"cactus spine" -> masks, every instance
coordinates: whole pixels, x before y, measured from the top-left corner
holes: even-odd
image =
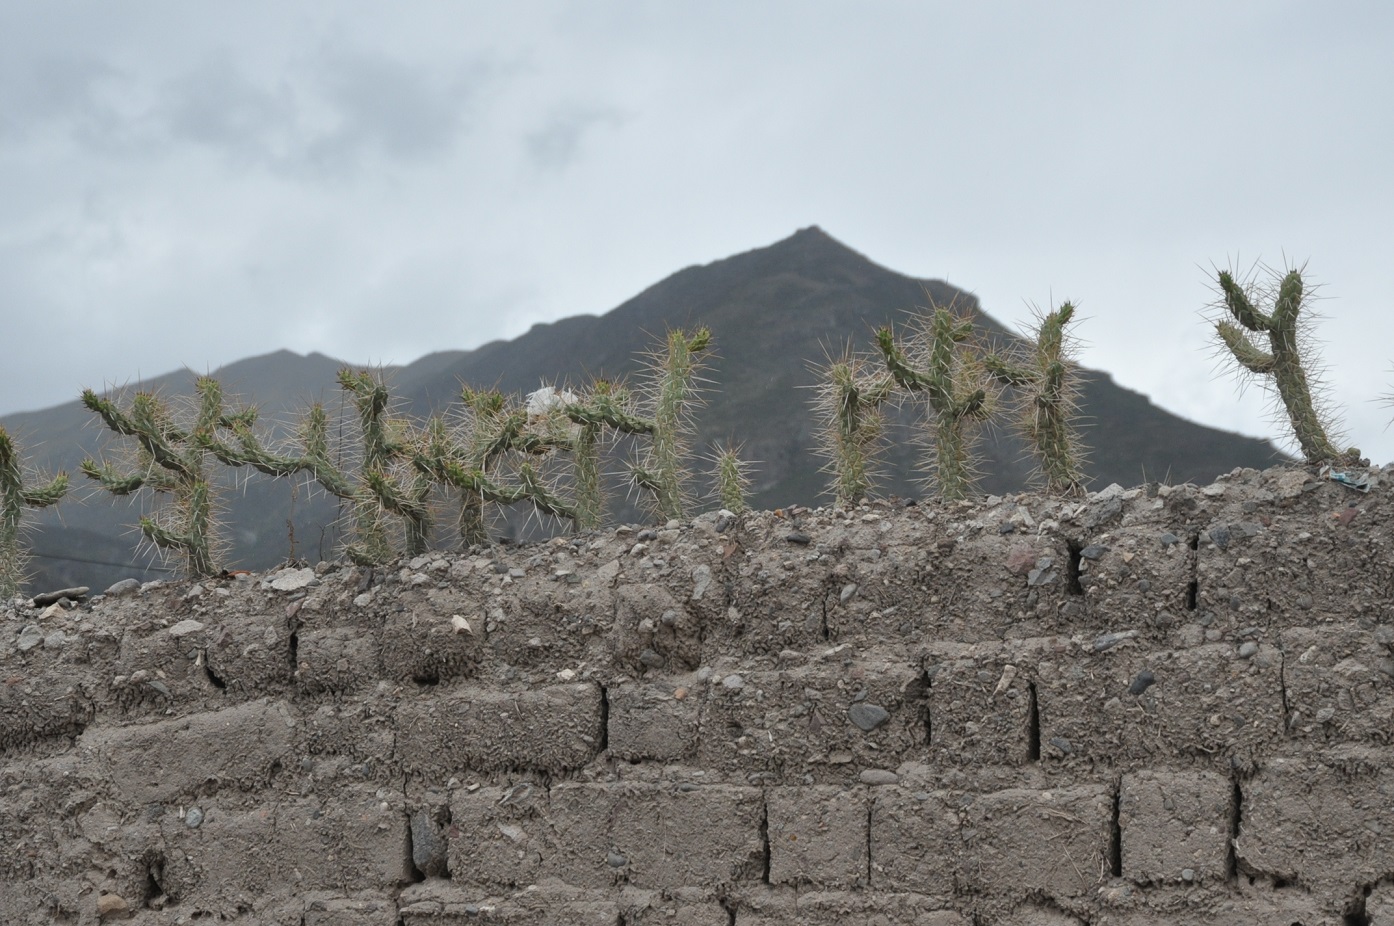
[[[820,452],[829,460],[824,470],[832,476],[832,491],[837,505],[848,507],[855,505],[869,494],[874,482],[873,471],[884,433],[885,420],[881,406],[892,394],[896,382],[888,374],[872,375],[864,359],[846,350],[838,359],[829,361],[822,370],[822,381],[816,388],[815,408],[822,423]]]
[[[41,509],[57,503],[66,493],[69,486],[68,476],[61,472],[43,486],[25,488],[20,455],[11,438],[4,428],[0,426],[0,603],[17,594],[24,577],[26,554],[20,542],[22,513],[25,508]]]
[[[933,307],[923,329],[911,343],[910,350],[921,362],[917,369],[888,326],[877,331],[877,341],[889,373],[903,389],[925,394],[934,418],[933,454],[928,467],[942,497],[953,500],[966,498],[975,479],[971,458],[973,426],[987,419],[990,413],[989,381],[979,362],[959,356],[959,346],[972,336],[972,320],[958,317],[947,307]]]
[[[1221,318],[1216,324],[1218,336],[1240,367],[1257,376],[1272,376],[1279,396],[1306,460],[1312,464],[1345,459],[1359,459],[1359,451],[1353,448],[1342,453],[1329,438],[1312,396],[1300,344],[1299,314],[1308,295],[1299,269],[1291,269],[1278,281],[1272,312],[1265,314],[1252,303],[1252,288],[1241,284],[1226,270],[1217,275],[1224,306],[1239,324]],[[1264,351],[1250,340],[1244,329],[1257,334],[1267,334],[1270,350]]]
[[[256,413],[246,410],[230,415],[224,412],[221,385],[214,379],[202,376],[196,383],[199,405],[192,430],[179,426],[163,401],[153,393],[139,392],[133,398],[127,411],[89,389],[82,392],[82,403],[116,433],[136,440],[140,465],[132,472],[122,475],[107,464],[99,464],[89,458],[80,463],[81,472],[115,495],[127,495],[144,488],[174,496],[173,515],[167,518],[140,517],[141,532],[161,550],[183,553],[187,572],[196,578],[216,575],[214,515],[218,504],[207,470],[208,445],[218,430],[248,426]]]
[[[1078,390],[1073,381],[1074,368],[1071,340],[1065,328],[1074,318],[1075,307],[1069,301],[1040,319],[1027,363],[1017,363],[996,353],[983,358],[987,370],[999,383],[1013,387],[1022,394],[1021,413],[1023,429],[1030,440],[1048,491],[1066,493],[1079,491],[1084,485],[1079,440],[1072,421],[1077,409]]]

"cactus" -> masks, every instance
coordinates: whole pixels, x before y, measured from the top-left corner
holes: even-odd
[[[735,514],[743,514],[747,509],[746,496],[750,487],[749,462],[741,458],[738,448],[727,445],[717,445],[713,450],[712,461],[714,465],[714,496],[720,507]]]
[[[710,348],[711,336],[709,329],[699,328],[690,335],[681,330],[668,331],[665,349],[650,354],[648,365],[647,404],[654,410],[652,419],[626,423],[623,418],[618,419],[619,430],[648,434],[650,443],[643,462],[630,465],[633,484],[648,493],[655,514],[662,519],[683,519],[688,504],[685,462],[691,430],[691,407],[697,399],[696,381],[702,365],[696,356]],[[642,426],[633,430],[628,426],[634,423]]]
[[[897,341],[889,326],[878,330],[877,341],[889,373],[901,387],[909,391],[925,393],[934,419],[933,452],[928,467],[942,498],[961,499],[967,497],[975,478],[971,459],[972,427],[989,418],[991,406],[991,381],[975,357],[959,357],[959,345],[968,340],[973,330],[971,319],[957,317],[949,307],[931,306],[929,319],[911,341],[908,353]],[[911,365],[918,359],[919,367]]]
[[[1067,301],[1057,309],[1040,318],[1028,359],[1022,363],[995,353],[985,356],[983,365],[999,383],[1015,388],[1023,396],[1020,408],[1023,429],[1030,441],[1049,492],[1068,493],[1080,491],[1084,485],[1079,438],[1072,424],[1077,408],[1078,390],[1073,381],[1075,366],[1072,356],[1072,342],[1065,328],[1074,318],[1075,306]]]
[[[66,473],[61,472],[42,486],[25,488],[20,456],[11,438],[4,428],[0,426],[0,603],[16,595],[23,580],[27,557],[21,542],[21,516],[25,508],[41,509],[57,503],[67,492],[69,481]]]
[[[892,394],[896,381],[888,374],[873,375],[866,360],[845,350],[837,360],[830,359],[822,369],[822,381],[816,388],[814,404],[821,422],[819,452],[829,460],[824,470],[832,476],[832,491],[836,504],[849,507],[856,504],[870,493],[873,486],[876,461],[882,446],[885,422],[881,406]]]
[[[1271,376],[1306,461],[1313,464],[1338,461],[1357,461],[1361,455],[1357,449],[1339,450],[1330,438],[1312,395],[1303,343],[1304,331],[1298,319],[1309,294],[1299,269],[1290,269],[1272,286],[1273,304],[1271,312],[1265,313],[1255,306],[1253,297],[1260,294],[1255,286],[1239,283],[1229,271],[1219,271],[1218,282],[1223,306],[1239,324],[1223,319],[1215,322],[1218,337],[1234,360],[1245,370],[1257,377]],[[1270,351],[1265,351],[1252,342],[1244,330],[1268,336]]]
[[[126,411],[89,389],[82,391],[82,403],[116,433],[137,441],[139,465],[132,473],[121,474],[108,464],[99,464],[89,458],[80,463],[81,472],[115,495],[128,495],[144,488],[173,495],[173,515],[163,518],[140,517],[141,533],[163,552],[178,551],[184,555],[187,573],[196,578],[216,575],[216,494],[207,471],[208,444],[219,429],[234,429],[251,424],[255,413],[246,409],[230,415],[224,411],[221,386],[215,379],[200,377],[196,383],[199,405],[191,430],[179,425],[163,401],[155,393],[137,392]]]
[[[485,503],[508,505],[530,502],[536,512],[574,521],[578,518],[574,507],[556,495],[527,459],[513,467],[517,485],[500,484],[495,474],[504,470],[504,461],[511,453],[540,458],[553,452],[561,439],[555,432],[539,434],[529,429],[529,420],[538,425],[539,416],[551,415],[553,428],[557,425],[550,400],[534,405],[531,416],[528,409],[511,405],[501,393],[493,390],[482,391],[464,387],[462,393],[466,417],[453,439],[443,423],[434,419],[427,429],[430,439],[412,454],[412,463],[423,476],[461,491],[459,534],[462,545],[485,543],[488,539],[485,517]]]

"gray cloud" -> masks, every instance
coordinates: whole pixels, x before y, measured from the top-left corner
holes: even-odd
[[[582,143],[587,135],[597,128],[618,126],[624,123],[625,117],[616,109],[600,107],[573,106],[557,109],[542,127],[526,135],[525,143],[530,157],[535,166],[547,170],[562,170],[571,165],[581,154]]]

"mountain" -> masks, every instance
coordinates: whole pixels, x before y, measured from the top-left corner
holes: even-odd
[[[712,384],[698,418],[698,447],[704,451],[717,441],[739,444],[746,459],[756,461],[754,506],[817,505],[826,482],[813,452],[815,420],[808,408],[818,363],[845,344],[869,350],[877,326],[905,323],[916,307],[951,303],[974,316],[979,332],[998,342],[1016,336],[980,310],[975,298],[942,282],[916,279],[887,270],[811,226],[773,245],[677,272],[602,316],[578,316],[536,326],[515,340],[492,342],[472,350],[437,352],[386,373],[402,408],[418,416],[448,410],[463,383],[525,394],[544,382],[584,383],[595,377],[633,377],[641,358],[670,327],[710,327],[716,349],[705,378]],[[1096,486],[1167,478],[1173,482],[1204,482],[1237,466],[1264,467],[1282,458],[1270,444],[1188,422],[1153,405],[1146,397],[1118,386],[1105,372],[1084,370],[1081,402],[1083,439],[1092,449],[1088,470]],[[331,557],[339,538],[332,524],[338,511],[322,492],[253,477],[228,496],[230,564],[261,569],[293,555],[313,559]],[[99,587],[135,571],[132,506],[79,485],[88,498],[34,518],[44,528],[34,536],[36,588],[78,583]],[[316,353],[306,357],[282,351],[228,365],[214,373],[229,394],[257,402],[265,421],[290,422],[314,400],[336,411],[343,405],[334,379],[341,362]],[[0,421],[16,435],[36,466],[74,472],[82,457],[98,453],[109,437],[76,402]],[[1032,471],[1019,437],[998,428],[983,439],[983,491],[999,493],[1024,488]],[[897,416],[881,492],[912,497],[923,492],[914,473],[916,417],[908,407]],[[143,384],[171,394],[190,392],[194,374],[184,370]],[[636,517],[621,503],[618,517]]]

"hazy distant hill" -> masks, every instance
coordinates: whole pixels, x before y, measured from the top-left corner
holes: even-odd
[[[743,445],[745,458],[757,461],[755,505],[817,504],[825,483],[814,455],[808,388],[817,380],[812,365],[845,342],[866,350],[877,325],[905,322],[907,311],[935,301],[974,310],[981,330],[1001,338],[1013,335],[977,308],[976,299],[941,282],[912,279],[878,266],[814,226],[770,246],[674,273],[603,316],[581,316],[535,327],[513,341],[489,343],[473,350],[434,353],[389,373],[395,391],[409,410],[421,415],[448,407],[464,383],[526,393],[541,383],[633,375],[639,355],[670,327],[708,326],[717,346],[709,374],[713,387],[699,416],[699,446],[730,440]],[[1174,482],[1205,481],[1236,466],[1266,466],[1279,457],[1270,444],[1186,422],[1152,405],[1146,397],[1117,386],[1106,373],[1087,371],[1083,397],[1084,428],[1095,486],[1167,478]],[[81,582],[96,587],[133,572],[135,510],[79,484],[88,501],[65,504],[32,541],[40,557],[36,588]],[[312,560],[333,555],[335,507],[318,493],[254,477],[229,500],[230,562],[254,569],[271,565],[290,554],[289,518],[294,522],[295,554]],[[228,392],[258,403],[266,420],[287,422],[316,399],[336,409],[341,401],[333,378],[341,362],[316,354],[305,357],[282,351],[234,363],[216,372]],[[17,435],[37,464],[74,472],[81,457],[96,452],[109,437],[77,402],[42,411],[7,417],[2,423]],[[1018,440],[1003,429],[984,440],[984,492],[1020,489],[1031,472]],[[913,418],[902,414],[900,440],[888,456],[884,494],[917,495]],[[146,382],[167,392],[186,391],[194,376],[186,371]]]

